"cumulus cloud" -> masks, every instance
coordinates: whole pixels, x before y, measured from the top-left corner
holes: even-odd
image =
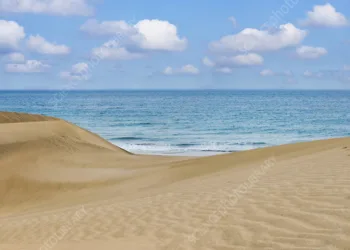
[[[341,13],[336,11],[335,7],[334,7],[330,4],[328,3],[324,5],[317,5],[313,7],[313,11],[309,11],[307,14],[307,18],[306,19],[301,21],[302,24],[307,26],[328,27],[338,27],[345,26],[349,25],[349,20]]]
[[[5,59],[7,62],[18,63],[24,62],[25,60],[25,58],[23,54],[22,53],[14,52],[15,53],[11,53],[6,56]]]
[[[44,72],[52,66],[45,64],[40,61],[34,60],[28,60],[21,64],[6,64],[5,67],[5,71],[9,73],[37,73]]]
[[[216,63],[219,67],[228,67],[247,66],[252,66],[259,65],[263,64],[264,60],[262,56],[258,54],[252,53],[248,53],[250,54],[245,54],[234,56],[229,57],[227,56],[223,56],[218,59]]]
[[[92,36],[111,36],[119,34],[128,35],[132,35],[137,34],[137,31],[135,27],[122,20],[120,21],[104,21],[99,23],[96,19],[88,19],[80,28],[81,31]]]
[[[177,27],[167,21],[155,20],[143,20],[138,22],[135,26],[140,34],[135,40],[139,44],[141,48],[155,50],[181,51],[183,51],[187,46],[187,39],[178,37],[177,31]]]
[[[18,48],[20,42],[25,36],[24,28],[17,23],[13,21],[0,20],[0,50],[3,49],[7,50],[8,49],[14,49]]]
[[[28,40],[27,41],[27,47],[31,50],[41,54],[56,55],[65,55],[70,53],[70,48],[65,45],[59,45],[52,43],[49,42],[44,38],[38,35],[34,36],[30,36]]]
[[[90,72],[89,65],[86,63],[83,62],[73,65],[70,71],[64,71],[60,73],[60,77],[63,79],[72,81],[75,80],[79,81],[83,80],[87,80],[90,79]]]
[[[190,64],[187,64],[178,69],[175,69],[171,67],[166,67],[163,72],[163,74],[168,75],[184,74],[187,75],[195,75],[199,74],[200,71],[194,66]]]
[[[246,54],[242,54],[234,56],[221,56],[217,57],[213,60],[209,59],[208,57],[204,57],[202,60],[203,64],[208,67],[213,68],[214,71],[222,73],[232,73],[233,69],[239,67],[249,67],[261,65],[264,63],[264,59],[261,55],[254,53],[250,53]]]
[[[169,22],[155,19],[151,20],[146,19],[140,21],[135,25],[131,25],[123,21],[105,21],[100,23],[96,20],[89,20],[81,26],[80,30],[90,35],[99,36],[115,36],[119,44],[127,50],[131,48],[135,48],[146,51],[152,50],[165,51],[182,51],[186,49],[187,45],[187,39],[179,37],[177,27]]]
[[[326,49],[322,47],[300,46],[302,47],[300,47],[296,49],[296,53],[299,58],[306,59],[316,59],[327,54],[328,53]]]
[[[144,54],[137,52],[133,52],[124,47],[121,47],[119,43],[116,41],[111,40],[103,44],[101,47],[95,48],[92,51],[92,55],[97,58],[101,60],[128,60],[140,58],[144,56]]]
[[[210,67],[214,67],[215,65],[215,64],[212,60],[207,57],[204,57],[202,60],[202,62],[205,66]]]
[[[62,15],[64,16],[69,15],[75,15],[88,16],[93,14],[93,9],[87,2],[87,0],[48,0],[42,1],[44,0],[0,0],[0,12],[29,13],[43,14]]]
[[[280,26],[276,31],[271,31],[261,30],[249,28],[245,29],[239,33],[234,35],[230,35],[222,37],[219,41],[215,41],[209,44],[210,49],[215,52],[221,52],[225,53],[230,52],[237,53],[235,52],[266,51],[274,51],[288,47],[293,46],[297,46],[303,41],[307,34],[307,31],[296,28],[292,23],[288,23]]]

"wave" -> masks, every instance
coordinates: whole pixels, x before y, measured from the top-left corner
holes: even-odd
[[[135,123],[135,125],[145,126],[152,125],[155,123],[147,122],[141,122],[139,123]]]
[[[237,143],[233,145],[269,145],[267,143],[263,142],[243,142],[241,143]]]
[[[210,154],[227,153],[240,151],[252,149],[269,145],[264,142],[248,142],[226,143],[227,144],[219,143],[206,143],[202,144],[190,143],[166,144],[156,143],[125,143],[113,142],[118,146],[126,150],[134,153],[165,154],[186,154],[190,155],[198,153]]]
[[[132,127],[143,126],[147,127],[149,126],[160,125],[159,123],[143,122],[136,122],[124,121],[126,122],[121,122],[115,123],[108,125],[111,127]]]
[[[138,137],[126,136],[124,137],[120,137],[110,138],[111,141],[121,141],[125,140],[126,141],[139,140],[143,140],[146,138]]]
[[[212,150],[206,149],[208,150],[202,150],[200,151],[207,152],[220,152],[225,153],[236,152],[239,150]]]
[[[191,143],[181,143],[179,144],[175,144],[175,146],[182,147],[189,147],[194,146],[199,144]]]

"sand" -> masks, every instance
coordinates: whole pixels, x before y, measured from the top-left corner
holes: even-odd
[[[279,146],[208,157],[178,157],[134,155],[119,148],[96,135],[63,120],[41,116],[1,112],[0,120],[0,250],[60,249],[64,250],[83,249],[87,250],[124,249],[199,249],[203,250],[256,249],[350,249],[350,137]]]

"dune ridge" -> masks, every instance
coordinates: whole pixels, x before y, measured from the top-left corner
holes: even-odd
[[[0,112],[0,249],[12,250],[27,249],[132,249],[289,249],[350,249],[350,137],[292,144],[208,157],[179,157],[134,155],[106,141],[97,135],[63,120],[45,116],[6,112]]]
[[[32,114],[13,112],[2,112],[4,111],[0,112],[0,123],[13,123],[28,122],[43,121],[58,120],[57,118],[46,116],[41,115],[37,114]]]

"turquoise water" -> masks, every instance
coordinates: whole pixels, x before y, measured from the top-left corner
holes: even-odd
[[[115,144],[131,152],[149,154],[210,155],[302,141],[345,136],[350,136],[350,91],[270,91],[206,91],[89,91],[55,92],[33,91],[0,91],[0,110],[11,111],[37,113],[63,118],[92,131]]]

